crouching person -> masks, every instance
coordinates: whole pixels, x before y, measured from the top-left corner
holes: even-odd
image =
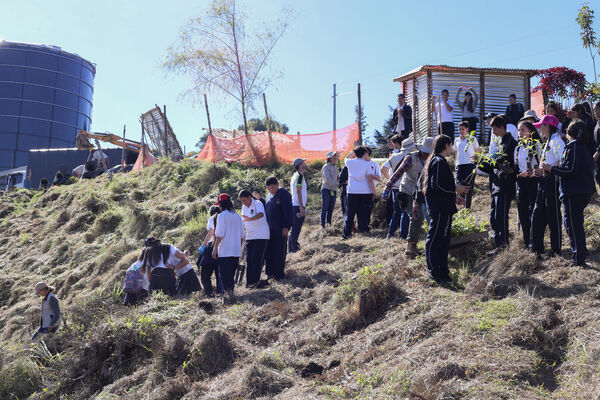
[[[173,270],[167,266],[170,255],[171,246],[167,244],[162,244],[161,241],[153,237],[145,240],[146,252],[142,269],[143,272],[149,274],[149,293],[159,290],[172,297],[176,291],[176,282]]]
[[[176,290],[177,294],[185,296],[189,295],[193,292],[201,290],[200,282],[196,273],[186,254],[180,251],[177,247],[170,245],[170,252],[167,266],[174,269],[177,276],[177,285]]]
[[[123,304],[127,306],[135,305],[144,300],[148,296],[149,290],[149,283],[148,273],[142,269],[146,251],[145,247],[136,261],[127,269],[123,289],[125,296]]]
[[[58,300],[54,294],[56,288],[48,286],[45,282],[40,282],[35,285],[34,291],[36,295],[42,297],[42,310],[40,327],[31,338],[35,340],[42,334],[54,333],[59,326],[61,314]]]

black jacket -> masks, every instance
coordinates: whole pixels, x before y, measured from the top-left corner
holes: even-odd
[[[561,165],[554,166],[551,171],[560,178],[560,198],[570,197],[578,194],[588,194],[595,193],[595,184],[593,175],[594,171],[593,158],[589,151],[584,145],[580,144],[575,141],[571,141],[566,145]]]
[[[512,124],[516,126],[518,125],[518,121],[524,116],[524,108],[522,104],[520,103],[516,103],[514,104],[510,104],[507,106],[505,114],[506,114],[508,120],[507,122]]]
[[[281,232],[283,228],[291,228],[293,215],[292,198],[290,193],[284,188],[280,188],[273,197],[266,202],[265,207],[265,211],[270,230],[272,232]]]
[[[514,162],[514,155],[515,149],[518,143],[509,132],[506,132],[500,143],[502,147],[502,155],[496,158],[494,165],[484,162],[482,166],[479,167],[480,170],[489,174],[492,187],[491,191],[492,195],[497,194],[501,191],[508,191],[509,195],[514,196],[517,169]]]
[[[451,169],[445,158],[439,154],[435,154],[430,161],[427,170],[427,187],[425,197],[429,211],[434,213],[453,214],[457,212],[456,203],[456,189],[454,177]]]
[[[402,110],[402,116],[404,119],[404,124],[405,130],[401,131],[407,134],[413,132],[412,121],[412,109],[406,102]],[[394,127],[393,129],[395,130],[398,124],[398,107],[395,107],[393,114],[392,119]],[[400,133],[402,132],[397,132]]]

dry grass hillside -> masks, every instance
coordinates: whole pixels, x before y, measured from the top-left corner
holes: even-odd
[[[231,399],[254,398],[303,399],[320,398],[343,399],[592,399],[600,396],[600,207],[597,197],[586,211],[590,267],[569,267],[568,241],[565,235],[563,257],[539,260],[521,248],[514,203],[511,212],[512,245],[492,260],[484,256],[491,243],[475,242],[450,251],[454,283],[450,289],[438,287],[428,278],[423,259],[406,260],[400,240],[384,240],[384,229],[376,228],[370,234],[341,241],[341,216],[337,204],[333,228],[323,232],[319,226],[318,176],[311,178],[310,216],[301,236],[302,251],[288,256],[287,279],[260,290],[237,289],[238,303],[227,307],[196,294],[189,299],[170,299],[159,295],[135,308],[123,308],[120,289],[126,268],[137,256],[144,237],[153,234],[184,249],[195,249],[205,234],[206,211],[217,193],[259,188],[271,172],[287,181],[291,175],[289,167],[254,169],[162,161],[142,172],[74,184],[42,192],[16,191],[0,197],[0,399]],[[39,322],[39,299],[33,295],[33,284],[42,279],[55,286],[65,316],[63,327],[54,337],[32,346],[28,339]],[[489,200],[484,179],[480,179],[476,190],[473,215],[486,221]]]

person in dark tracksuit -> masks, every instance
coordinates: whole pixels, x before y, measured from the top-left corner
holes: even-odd
[[[347,207],[347,195],[348,173],[348,169],[345,165],[341,171],[339,177],[340,200],[340,204],[343,216],[345,216]]]
[[[540,166],[534,170],[535,176],[539,177],[536,200],[531,220],[531,250],[540,256],[544,253],[544,239],[546,227],[549,226],[551,250],[548,255],[552,256],[560,254],[562,246],[562,228],[561,213],[559,205],[559,192],[557,176],[544,173]],[[565,145],[558,131],[559,120],[554,115],[546,115],[538,122],[533,125],[538,129],[543,141],[541,149],[540,161],[550,165],[556,165],[560,164]]]
[[[523,232],[523,241],[526,248],[529,248],[531,244],[531,220],[537,195],[537,188],[539,179],[533,172],[539,165],[539,156],[541,149],[539,143],[539,136],[535,128],[531,122],[527,121],[521,121],[518,126],[520,138],[514,153],[514,160],[517,176],[516,202],[517,204],[519,221]]]
[[[269,225],[270,237],[267,247],[265,258],[266,264],[266,273],[269,279],[280,279],[284,278],[285,261],[287,252],[287,238],[293,221],[293,216],[292,199],[290,193],[284,188],[280,188],[278,180],[273,176],[266,178],[266,185],[270,195],[265,206],[265,211]]]
[[[453,173],[445,158],[453,153],[452,139],[445,135],[438,135],[433,143],[434,152],[429,158],[424,168],[426,174],[424,178],[425,182],[424,191],[430,219],[430,223],[425,244],[425,254],[427,267],[433,279],[441,285],[451,281],[448,266],[448,255],[450,240],[450,233],[453,214],[457,212],[456,203],[457,199],[456,193],[465,193],[470,189],[466,186],[456,186]],[[464,200],[459,198],[459,202]]]
[[[490,224],[494,232],[494,238],[496,249],[488,254],[490,256],[494,255],[500,250],[507,246],[509,242],[509,212],[510,204],[515,195],[516,177],[514,163],[514,153],[517,142],[506,129],[506,122],[504,118],[500,116],[495,116],[491,122],[492,133],[500,139],[496,154],[492,157],[494,162],[484,162],[480,169],[489,174],[492,186],[491,191],[493,207],[491,209],[490,220]]]
[[[558,176],[560,181],[560,198],[563,204],[564,222],[569,236],[571,249],[573,254],[573,261],[575,265],[584,266],[587,255],[586,240],[584,226],[584,210],[595,191],[595,187],[593,175],[593,158],[588,148],[593,140],[585,122],[576,118],[569,125],[566,131],[568,142],[560,165],[551,165],[545,162],[542,166],[544,170],[552,175]]]
[[[597,102],[594,106],[593,110],[596,120],[596,124],[594,130],[594,141],[595,151],[593,157],[595,164],[596,171],[595,176],[596,183],[600,186],[600,102]]]

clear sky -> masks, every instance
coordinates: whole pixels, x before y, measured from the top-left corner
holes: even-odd
[[[445,64],[455,66],[534,68],[565,66],[584,72],[592,80],[592,64],[587,50],[582,47],[575,18],[581,2],[572,0],[520,1],[414,1],[303,0],[286,3],[294,9],[293,21],[274,53],[272,64],[283,69],[284,75],[266,93],[270,113],[278,120],[288,124],[290,132],[315,133],[332,130],[332,85],[337,82],[338,96],[337,127],[353,123],[357,83],[361,82],[362,98],[368,125],[367,133],[380,129],[389,114],[387,106],[394,104],[399,87],[391,79],[424,64]],[[139,140],[141,129],[138,121],[139,115],[156,105],[167,104],[167,115],[180,142],[190,152],[204,128],[208,126],[203,106],[179,95],[191,85],[185,77],[166,75],[161,66],[168,46],[174,42],[183,23],[189,18],[201,14],[210,1],[159,0],[108,0],[92,2],[71,0],[4,0],[0,17],[0,39],[52,44],[79,55],[97,64],[91,131],[121,133],[125,123],[128,137]],[[252,20],[269,22],[276,19],[284,3],[276,0],[239,0]],[[233,102],[216,102],[209,97],[212,127],[235,128],[242,122]],[[600,33],[600,0],[588,2],[597,11],[596,31]],[[250,117],[264,117],[263,104],[257,103]]]

